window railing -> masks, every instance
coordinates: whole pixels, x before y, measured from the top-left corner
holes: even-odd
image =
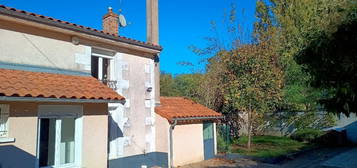
[[[103,80],[99,80],[104,84],[105,84],[110,88],[114,90],[117,90],[117,85],[118,81],[114,80],[109,80],[105,79]]]

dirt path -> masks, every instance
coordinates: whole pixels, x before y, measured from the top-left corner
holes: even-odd
[[[178,168],[278,168],[278,166],[274,165],[267,164],[261,163],[247,159],[225,160],[227,159],[213,159],[209,160],[197,163],[186,165]]]
[[[344,152],[351,150],[350,146],[343,148],[327,148],[319,149],[302,154],[294,158],[289,159],[282,162],[278,164],[270,164],[262,163],[248,159],[239,158],[234,160],[220,159],[213,159],[197,163],[186,165],[179,168],[320,168],[322,163]]]

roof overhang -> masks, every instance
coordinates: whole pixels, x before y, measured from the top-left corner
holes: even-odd
[[[23,13],[2,8],[0,8],[0,20],[3,20],[16,23],[43,29],[60,33],[67,34],[73,36],[90,40],[90,41],[102,43],[118,47],[123,48],[134,50],[141,52],[152,54],[159,54],[163,47],[148,44],[135,40],[126,38],[118,37],[108,34],[103,33],[89,29],[77,27],[72,24],[66,24],[53,20],[43,18],[30,15]]]
[[[125,98],[107,86],[91,76],[80,76],[51,73],[6,69],[0,69],[0,101],[30,101],[53,102],[66,102],[89,103],[125,103]]]
[[[180,124],[191,123],[196,123],[204,121],[217,121],[224,118],[224,116],[213,116],[209,117],[209,116],[207,117],[190,117],[180,118],[176,118],[168,119],[169,123],[173,124],[174,123]]]
[[[178,118],[174,118],[171,120],[181,121],[185,121],[200,120],[209,120],[222,119],[225,117],[223,116],[214,116],[210,117],[194,117]]]
[[[0,96],[0,101],[6,101],[25,102],[48,102],[67,103],[116,103],[125,104],[125,100],[113,100],[95,99],[76,99],[54,98],[47,98],[29,97],[14,97]]]

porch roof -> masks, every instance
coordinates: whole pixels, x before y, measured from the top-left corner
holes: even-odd
[[[19,100],[36,101],[36,100],[47,101],[88,102],[122,102],[126,99],[117,93],[91,76],[76,76],[50,73],[25,71],[21,70],[0,69],[0,100]]]

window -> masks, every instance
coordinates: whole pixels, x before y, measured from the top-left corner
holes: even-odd
[[[114,54],[112,53],[106,53],[98,54],[101,53],[99,50],[94,50],[97,52],[93,53],[92,52],[91,63],[91,75],[96,78],[109,87],[115,90],[117,89],[117,81],[113,80],[114,76]]]
[[[76,148],[75,140],[76,142],[75,133],[76,133],[75,128],[76,123],[75,122],[76,118],[65,118],[61,119],[49,118],[41,118],[40,121],[40,131],[39,154],[39,167],[63,166],[75,164],[75,146]]]
[[[8,126],[9,110],[9,105],[4,104],[0,104],[0,138],[8,137]]]
[[[57,167],[55,168],[74,167],[81,167],[82,139],[82,124],[82,106],[72,105],[40,105],[39,108],[38,142],[37,149],[37,161],[38,166],[36,167],[44,168]]]
[[[91,62],[91,72],[92,76],[98,79],[99,80],[105,81],[110,80],[109,76],[110,71],[109,66],[110,68],[110,59],[101,57],[93,56],[92,55]]]

